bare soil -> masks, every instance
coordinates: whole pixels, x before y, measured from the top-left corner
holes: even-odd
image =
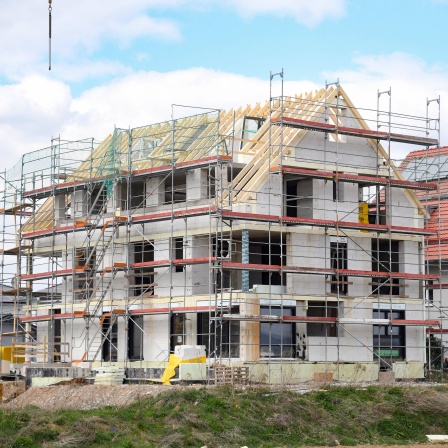
[[[74,409],[84,410],[110,406],[123,407],[138,401],[147,396],[152,395],[157,395],[168,388],[173,389],[180,389],[187,386],[140,385],[85,385],[75,384],[40,387],[32,387],[11,401],[0,406],[7,409],[20,409],[30,405],[49,410]]]

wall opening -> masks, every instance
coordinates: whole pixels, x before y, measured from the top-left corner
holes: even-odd
[[[217,358],[221,357],[226,358],[238,358],[240,355],[239,349],[240,345],[240,322],[236,321],[215,319],[217,313],[198,313],[197,318],[197,344],[206,346],[206,352],[208,357]],[[238,307],[232,307],[231,314],[238,314]]]
[[[133,274],[134,280],[131,284],[130,288],[131,292],[130,295],[140,297],[138,296],[147,297],[154,295],[154,287],[153,283],[154,275],[154,268],[143,268],[141,269],[135,269]],[[150,262],[154,261],[154,246],[152,241],[139,243],[134,243],[133,247],[134,249],[134,263]]]
[[[260,358],[295,358],[296,350],[296,325],[294,322],[288,323],[284,322],[280,323],[261,322],[260,327]],[[295,307],[276,307],[262,306],[260,309],[260,315],[289,316],[295,316]]]
[[[118,325],[116,321],[111,325],[111,316],[105,316],[103,322],[101,326],[102,338],[102,361],[107,362],[114,362],[118,360],[118,352],[117,348],[118,340]]]
[[[133,317],[130,317],[128,321],[128,359],[131,361],[136,361],[143,360],[143,316],[137,316]]]
[[[324,317],[339,318],[339,313],[337,302],[313,301],[308,303],[307,317]],[[307,332],[308,336],[323,337],[337,337],[339,329],[336,323],[318,322],[314,322],[312,323],[307,323]]]
[[[373,325],[373,350],[376,355],[386,359],[391,359],[395,361],[405,360],[406,352],[406,330],[405,326],[389,325]],[[399,310],[381,309],[377,309],[373,311],[373,318],[378,319],[405,319],[405,312]],[[387,368],[387,365],[382,366]]]
[[[372,239],[372,271],[387,272],[399,272],[399,241],[392,241],[386,240]],[[372,277],[372,295],[400,295],[400,286],[399,288],[400,279],[392,279],[388,276],[380,277]]]
[[[330,243],[330,264],[332,269],[339,270],[344,270],[348,269],[347,244],[345,238],[342,242],[334,241]],[[331,276],[330,289],[332,294],[337,294],[348,295],[348,276],[343,274],[337,273]]]

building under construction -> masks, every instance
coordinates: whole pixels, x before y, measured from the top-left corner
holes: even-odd
[[[317,91],[293,97],[281,94],[264,103],[229,111],[209,110],[187,117],[132,129],[117,129],[100,144],[92,139],[74,141],[52,140],[50,147],[24,155],[16,166],[3,174],[4,190],[2,201],[2,285],[2,302],[13,303],[14,319],[7,328],[2,320],[2,338],[13,337],[11,364],[84,367],[109,366],[147,371],[164,368],[177,346],[202,346],[207,357],[206,366],[247,367],[252,382],[293,383],[319,378],[339,380],[377,380],[381,371],[393,371],[396,378],[416,379],[425,377],[427,333],[444,333],[443,312],[428,314],[427,291],[441,284],[441,268],[428,270],[425,261],[429,246],[440,241],[440,229],[426,226],[430,213],[427,198],[433,203],[440,179],[421,176],[416,180],[406,179],[390,158],[394,144],[424,151],[439,147],[440,100],[428,100],[424,117],[392,113],[390,105],[391,91],[378,93],[378,110],[356,109],[338,82]]]

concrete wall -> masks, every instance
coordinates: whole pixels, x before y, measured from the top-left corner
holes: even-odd
[[[289,158],[302,163],[324,164],[332,167],[336,164],[354,169],[361,167],[365,169],[376,170],[379,163],[382,163],[382,159],[377,156],[375,152],[366,139],[346,136],[347,142],[337,144],[333,141],[325,140],[325,133],[319,132],[309,131],[295,149]]]
[[[280,217],[283,213],[283,197],[282,193],[283,187],[282,185],[283,181],[281,174],[270,174],[269,178],[262,186],[258,192],[253,194],[256,196],[256,209],[255,213],[275,215]]]
[[[325,235],[303,234],[290,233],[292,234],[287,234],[286,261],[287,266],[312,267],[320,268],[325,267],[326,250]],[[324,295],[326,287],[325,281],[323,275],[295,274],[286,274],[287,294]]]
[[[314,203],[314,211],[313,218],[318,219],[325,219],[334,220],[338,219],[347,222],[358,222],[358,186],[355,184],[339,182],[339,201],[333,200],[333,182],[317,179],[313,179]]]

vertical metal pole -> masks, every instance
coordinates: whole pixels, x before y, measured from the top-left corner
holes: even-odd
[[[245,264],[249,264],[249,230],[242,230],[242,263]],[[250,271],[248,270],[243,270],[242,273],[242,292],[248,292],[249,290],[249,275]]]

